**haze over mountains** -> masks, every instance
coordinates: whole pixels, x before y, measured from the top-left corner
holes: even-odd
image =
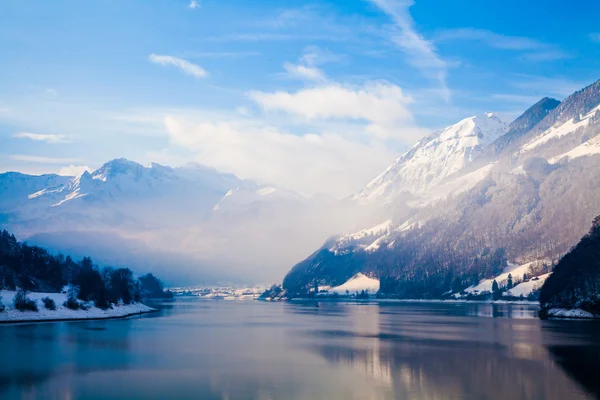
[[[95,171],[71,177],[53,175],[31,176],[12,172],[0,174],[0,223],[20,238],[55,250],[77,255],[91,254],[101,264],[126,265],[142,270],[154,270],[177,284],[211,283],[217,280],[256,282],[274,279],[330,235],[332,229],[348,229],[352,226],[342,216],[343,207],[332,207],[334,200],[324,197],[308,198],[291,191],[246,180],[195,164],[172,168],[154,163],[146,167],[125,159],[117,159],[108,162]]]
[[[124,159],[111,160],[98,169],[72,178],[53,175],[32,176],[16,173],[0,173],[0,225],[23,239],[58,251],[93,256],[100,264],[125,265],[145,271],[155,271],[172,283],[207,283],[217,280],[270,281],[279,279],[289,267],[317,249],[310,257],[296,265],[283,282],[288,291],[300,293],[317,284],[338,286],[359,272],[381,279],[381,291],[406,296],[435,296],[469,286],[501,270],[509,262],[522,263],[538,260],[552,260],[567,251],[589,228],[590,220],[599,213],[600,193],[600,81],[560,101],[544,98],[511,123],[502,122],[493,112],[470,117],[422,139],[359,192],[342,201],[320,196],[309,198],[289,190],[242,179],[194,164],[176,168],[153,164],[146,167]]]

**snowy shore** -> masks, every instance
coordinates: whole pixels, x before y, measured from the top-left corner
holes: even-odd
[[[39,311],[20,311],[13,308],[13,298],[16,292],[12,291],[0,291],[0,296],[2,296],[2,303],[6,307],[4,311],[0,312],[0,323],[31,322],[74,320],[101,319],[121,318],[155,311],[157,310],[140,303],[113,305],[112,309],[103,310],[96,307],[91,303],[85,303],[87,310],[71,310],[62,305],[67,300],[67,295],[62,293],[29,293],[28,298],[35,301]],[[56,306],[56,310],[49,310],[45,308],[41,298],[48,297],[54,300]]]
[[[544,312],[543,317],[558,318],[583,319],[596,319],[600,317],[584,310],[578,309],[551,308]]]

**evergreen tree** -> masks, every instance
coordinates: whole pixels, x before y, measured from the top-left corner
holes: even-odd
[[[495,293],[499,291],[499,287],[497,282],[495,279],[492,284],[492,292]]]
[[[507,283],[507,289],[511,289],[513,286],[513,279],[512,274],[509,273]]]

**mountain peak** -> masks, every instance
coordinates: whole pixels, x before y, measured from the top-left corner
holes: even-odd
[[[435,133],[421,140],[384,172],[372,181],[359,193],[352,198],[363,203],[382,200],[387,203],[395,196],[401,193],[421,194],[438,184],[446,178],[460,171],[470,163],[480,154],[481,150],[506,132],[508,126],[494,114],[488,112],[483,114],[466,118]]]
[[[138,176],[144,168],[143,166],[135,162],[129,160],[125,158],[118,158],[110,161],[106,163],[92,174],[94,179],[99,179],[103,181],[121,175],[131,175]]]

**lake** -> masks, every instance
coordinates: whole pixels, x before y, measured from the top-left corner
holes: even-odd
[[[543,321],[535,318],[536,306],[526,305],[451,303],[410,303],[394,302],[374,303],[296,302],[278,303],[221,301],[180,298],[173,302],[158,303],[161,312],[123,320],[47,323],[0,326],[0,397],[10,399],[104,399],[109,398],[146,399],[506,399],[575,399],[600,398],[600,382],[597,378],[600,365],[600,323],[593,321]]]

